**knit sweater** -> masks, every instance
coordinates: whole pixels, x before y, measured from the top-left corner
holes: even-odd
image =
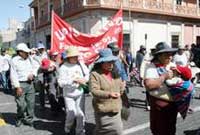
[[[103,75],[101,71],[95,71],[91,72],[89,83],[90,90],[93,96],[93,103],[94,111],[98,113],[104,113],[113,112],[115,113],[120,111],[122,107],[122,103],[121,98],[114,99],[109,97],[109,93],[112,92],[118,92],[122,94],[124,90],[123,87],[122,82],[120,78],[113,78],[112,81],[109,81],[104,74]]]

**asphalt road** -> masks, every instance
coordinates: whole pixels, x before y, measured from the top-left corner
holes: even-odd
[[[57,116],[52,115],[51,111],[50,111],[48,103],[45,110],[41,110],[38,102],[36,102],[35,111],[36,119],[35,117],[34,127],[22,126],[18,128],[15,127],[16,106],[13,95],[4,94],[3,92],[0,92],[0,112],[2,116],[6,123],[6,126],[0,126],[0,135],[64,135],[64,122],[65,114],[66,113],[62,112]],[[144,89],[140,87],[132,87],[130,89],[129,98],[131,102],[131,114],[128,121],[123,121],[124,127],[124,135],[150,135],[151,133],[149,129],[149,111],[146,110],[145,103],[145,96]],[[195,96],[191,104],[191,106],[194,110],[193,114],[189,114],[186,120],[182,120],[182,118],[178,117],[177,130],[177,135],[198,135],[198,131],[200,131],[200,98],[199,100],[200,89],[197,88],[196,91]],[[91,102],[92,97],[89,95],[87,95],[85,104],[86,120],[86,131],[87,135],[92,135],[92,132],[95,127],[94,117]],[[36,101],[38,101],[38,94],[36,94]]]

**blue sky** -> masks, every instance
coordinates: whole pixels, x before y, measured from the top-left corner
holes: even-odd
[[[10,18],[14,18],[18,20],[23,22],[27,20],[30,16],[30,9],[28,5],[34,0],[3,0],[3,1],[0,5],[0,29],[4,29],[8,28],[8,19]]]

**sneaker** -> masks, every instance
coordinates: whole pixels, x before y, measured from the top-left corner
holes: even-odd
[[[150,111],[150,106],[147,106],[146,109],[148,111]]]
[[[189,108],[188,111],[189,114],[191,114],[195,111],[191,108]]]

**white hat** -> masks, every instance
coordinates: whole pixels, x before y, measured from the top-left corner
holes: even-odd
[[[45,47],[43,43],[38,43],[37,45],[37,49],[45,49]]]
[[[27,46],[25,43],[19,43],[16,48],[17,51],[21,51],[29,53],[31,51]]]

